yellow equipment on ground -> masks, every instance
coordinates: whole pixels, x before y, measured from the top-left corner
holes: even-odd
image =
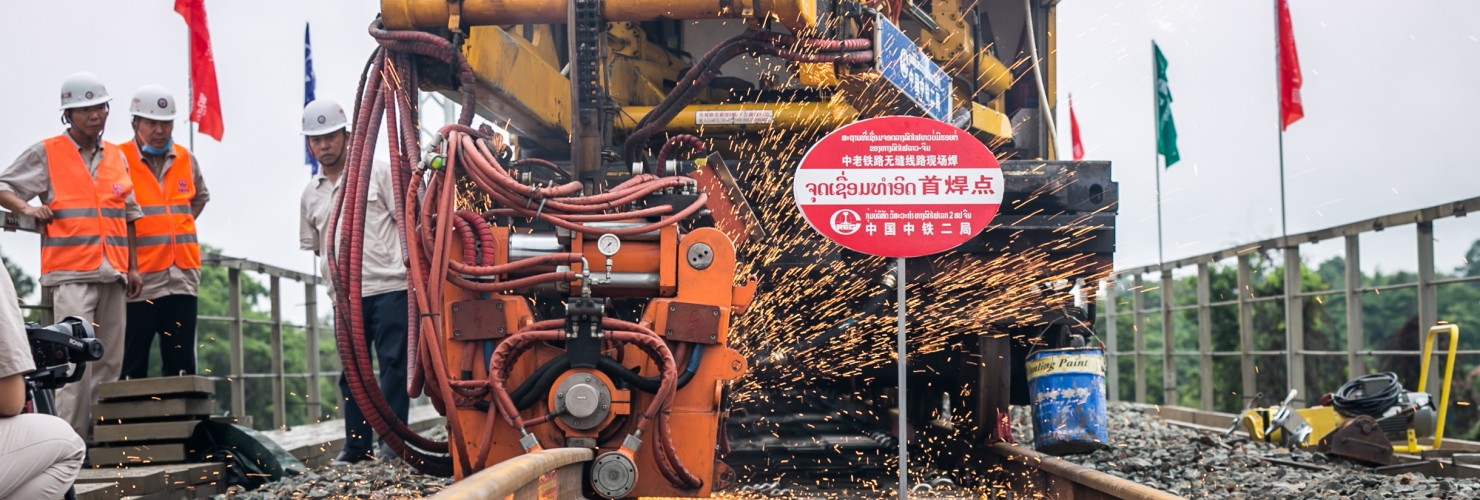
[[[1374,418],[1386,440],[1392,443],[1393,450],[1400,453],[1415,453],[1439,448],[1442,442],[1459,334],[1458,325],[1442,323],[1429,328],[1423,345],[1419,381],[1415,392],[1402,391],[1395,374],[1368,375],[1348,382],[1332,399],[1340,398],[1351,386],[1359,398],[1373,394],[1381,387],[1390,398],[1391,402],[1370,408],[1366,412],[1343,411],[1339,404],[1296,409],[1290,406],[1296,395],[1293,390],[1279,406],[1246,409],[1237,421],[1253,439],[1282,444],[1291,447],[1314,447],[1344,423],[1362,414]],[[1448,346],[1438,404],[1434,404],[1427,390],[1435,342],[1441,334],[1447,334]],[[1433,445],[1420,444],[1420,440],[1431,436]],[[1380,386],[1382,379],[1390,379],[1388,388]],[[1365,389],[1358,387],[1357,382],[1368,382]]]

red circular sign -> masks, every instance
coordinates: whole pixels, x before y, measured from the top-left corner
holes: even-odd
[[[810,225],[829,239],[849,249],[876,256],[893,257],[916,257],[938,253],[958,246],[982,231],[996,214],[1003,197],[1004,183],[1000,165],[986,146],[962,130],[939,121],[920,117],[888,116],[860,121],[835,130],[812,147],[797,168],[793,188],[794,199]]]

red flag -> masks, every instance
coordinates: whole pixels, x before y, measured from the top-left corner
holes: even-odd
[[[1085,152],[1081,137],[1079,125],[1074,110],[1072,103],[1072,93],[1069,98],[1069,110],[1071,126],[1072,151],[1073,159],[1077,161],[1084,159]]]
[[[1281,118],[1282,130],[1303,117],[1303,107],[1300,95],[1300,89],[1302,85],[1302,78],[1287,0],[1277,0],[1278,16],[1278,48]]]
[[[191,69],[191,92],[190,120],[197,123],[200,132],[220,141],[224,132],[215,68],[207,22],[204,0],[176,0],[174,10],[183,17],[189,29]]]

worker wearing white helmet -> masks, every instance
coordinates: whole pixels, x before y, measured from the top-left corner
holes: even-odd
[[[172,140],[174,121],[178,116],[173,95],[159,85],[146,85],[136,92],[130,104],[134,138],[119,146],[128,161],[136,198],[145,216],[136,222],[137,260],[143,283],[141,293],[128,301],[122,378],[144,378],[150,375],[149,352],[154,340],[158,336],[161,364],[159,374],[165,376],[196,374],[196,350],[197,292],[200,281],[201,253],[197,236],[196,221],[210,197],[195,156]]]
[[[54,317],[79,316],[96,324],[96,335],[105,347],[102,359],[88,364],[82,380],[62,387],[57,394],[57,411],[83,438],[90,438],[92,420],[90,410],[98,383],[119,379],[123,356],[126,296],[139,293],[141,282],[135,266],[131,224],[144,215],[135,200],[127,161],[118,147],[101,140],[111,98],[101,81],[91,73],[78,73],[67,78],[60,89],[61,120],[69,126],[65,132],[29,147],[0,176],[0,207],[45,221],[41,242],[42,286],[53,287]],[[40,205],[28,205],[30,199],[39,199]]]
[[[409,400],[406,389],[407,316],[406,272],[394,215],[396,206],[389,165],[376,160],[372,164],[365,219],[361,290],[366,342],[375,350],[380,372],[378,377],[381,394],[403,422],[408,418]],[[326,254],[328,224],[333,202],[348,163],[349,121],[343,109],[333,101],[321,99],[309,103],[303,110],[301,132],[308,139],[309,149],[321,166],[301,195],[300,247],[324,258],[325,263],[334,256]],[[346,443],[333,463],[353,463],[374,458],[373,431],[359,407],[351,397],[346,379],[341,375],[340,386],[344,401]],[[330,282],[330,293],[343,292],[343,287]],[[327,264],[320,267],[327,277]],[[382,456],[388,451],[382,443]]]

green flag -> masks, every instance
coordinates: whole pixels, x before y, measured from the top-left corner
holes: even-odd
[[[1155,102],[1157,114],[1157,152],[1165,157],[1165,166],[1169,167],[1180,160],[1180,155],[1176,144],[1177,134],[1171,110],[1172,97],[1166,72],[1169,63],[1153,40],[1153,54],[1155,69]]]

